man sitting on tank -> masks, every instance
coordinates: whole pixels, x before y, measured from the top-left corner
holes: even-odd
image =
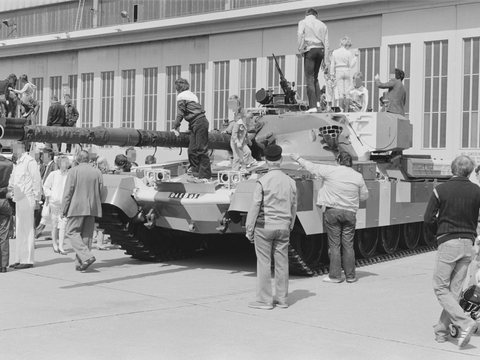
[[[188,150],[188,157],[190,166],[187,172],[191,174],[196,178],[195,182],[209,182],[212,177],[210,160],[208,154],[208,133],[209,123],[205,115],[205,111],[199,102],[198,97],[189,90],[189,84],[186,79],[180,78],[175,81],[175,87],[177,91],[177,115],[176,120],[173,125],[173,131],[176,136],[180,136],[178,130],[184,118],[189,124],[190,136]]]

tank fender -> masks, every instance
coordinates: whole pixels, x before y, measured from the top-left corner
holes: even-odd
[[[136,216],[138,212],[138,205],[132,196],[133,192],[136,187],[135,182],[135,178],[131,175],[110,175],[106,174],[103,176],[104,184],[104,188],[102,192],[102,203],[113,205],[120,209],[130,218],[132,218]]]
[[[239,212],[246,213],[249,211],[252,201],[254,191],[256,183],[256,180],[251,180],[243,181],[238,183],[234,193],[233,193],[228,211],[228,213],[233,212]]]

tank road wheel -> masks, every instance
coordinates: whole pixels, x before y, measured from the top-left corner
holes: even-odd
[[[314,268],[319,265],[321,259],[324,246],[324,240],[325,238],[323,234],[312,235],[308,236],[304,234],[295,233],[291,233],[290,238],[290,243],[291,245],[306,265],[310,268]]]
[[[412,249],[416,248],[418,244],[421,237],[422,231],[422,223],[417,222],[415,223],[407,223],[402,225],[402,235],[400,239],[400,246],[404,249]]]
[[[425,226],[426,225],[422,225],[422,236],[420,240],[420,242],[422,245],[431,246],[435,246],[436,244],[436,239],[434,235],[429,232]]]
[[[130,225],[134,234],[142,244],[142,249],[136,249],[135,254],[132,254],[132,257],[142,260],[153,261],[161,261],[163,257],[170,253],[172,249],[172,242],[170,238],[161,234],[161,229],[157,227],[150,229],[147,228],[141,223],[134,224],[130,223]]]
[[[354,241],[354,245],[355,253],[359,256],[363,258],[367,259],[374,255],[377,246],[378,240],[378,228],[369,228],[367,229],[361,229],[356,231]]]
[[[378,249],[380,253],[387,254],[393,254],[397,249],[400,237],[400,225],[391,225],[389,226],[381,227],[379,231],[380,236],[380,240],[378,244]]]

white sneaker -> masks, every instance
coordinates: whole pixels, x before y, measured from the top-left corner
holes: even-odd
[[[340,283],[343,281],[341,280],[331,279],[328,275],[323,278],[323,282],[332,283]]]
[[[312,113],[317,113],[318,111],[316,107],[312,108],[311,108],[305,112]]]
[[[245,166],[248,168],[253,167],[258,165],[258,162],[255,160],[254,160],[249,164]]]
[[[195,183],[210,183],[211,181],[211,179],[201,178],[203,179],[197,179],[196,178]]]

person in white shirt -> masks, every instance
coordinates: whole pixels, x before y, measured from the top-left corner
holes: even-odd
[[[44,184],[44,193],[46,198],[48,199],[52,221],[52,243],[54,253],[59,253],[63,255],[67,255],[64,249],[64,244],[66,224],[66,218],[60,218],[60,209],[61,205],[70,163],[67,156],[60,156],[57,160],[60,169],[54,171],[49,174]]]
[[[368,104],[369,94],[368,90],[363,86],[363,76],[361,72],[356,72],[353,76],[353,85],[350,90],[349,95],[350,93],[350,107],[349,112],[366,112]]]
[[[19,80],[24,84],[23,88],[21,90],[17,90],[11,87],[10,90],[17,94],[21,95],[21,100],[25,110],[23,117],[27,117],[34,111],[35,105],[33,102],[33,96],[36,89],[36,85],[28,81],[28,76],[24,74],[24,75],[20,76]]]
[[[34,259],[34,237],[35,233],[34,224],[34,211],[37,206],[41,196],[41,187],[42,185],[40,173],[36,161],[25,151],[25,144],[20,141],[13,145],[14,151],[18,158],[17,163],[11,175],[8,187],[16,207],[16,242],[15,263],[10,266],[16,269],[25,269],[33,267]]]
[[[311,163],[303,159],[297,154],[291,154],[292,159],[302,165],[305,169],[323,179],[323,186],[319,189],[317,201],[317,205],[325,207],[323,215],[329,243],[330,255],[330,266],[329,275],[323,279],[324,282],[339,283],[343,281],[341,277],[341,262],[342,258],[347,282],[352,283],[356,281],[355,264],[355,256],[353,245],[356,222],[356,213],[359,208],[359,202],[367,199],[369,194],[362,175],[352,168],[352,157],[348,152],[342,151],[336,155],[336,166]],[[343,258],[341,255],[340,246],[343,250]]]
[[[298,25],[297,38],[298,50],[304,57],[304,64],[307,89],[307,93],[309,104],[309,112],[317,112],[317,107],[319,107],[320,98],[321,94],[318,79],[318,74],[325,56],[329,51],[329,46],[328,31],[327,27],[324,23],[317,19],[318,14],[315,9],[311,8],[306,11],[305,19],[301,20]]]
[[[332,60],[330,68],[330,74],[335,75],[339,98],[339,105],[345,112],[349,112],[349,106],[350,98],[349,94],[350,86],[350,69],[354,67],[357,61],[358,51],[356,51],[354,56],[349,50],[352,45],[351,39],[348,37],[341,38],[339,49],[334,50],[332,56]]]

